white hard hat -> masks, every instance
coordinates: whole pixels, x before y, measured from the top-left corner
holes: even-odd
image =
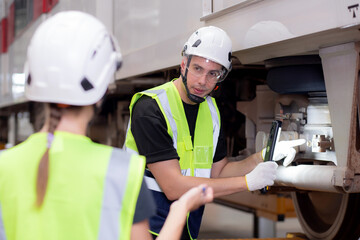
[[[227,71],[231,71],[231,61],[232,43],[229,37],[224,30],[217,27],[211,26],[203,27],[199,29],[193,33],[185,44],[183,50],[183,54],[188,55],[193,55],[202,57],[208,59],[221,65],[227,69]]]
[[[69,11],[65,12],[61,12],[48,19],[40,25],[34,34],[29,45],[27,55],[27,63],[25,64],[26,84],[25,93],[27,98],[34,101],[45,102],[58,103],[81,106],[94,104],[103,97],[107,89],[108,85],[114,78],[114,73],[120,68],[122,59],[121,54],[115,41],[102,23],[94,17],[86,13],[75,11]]]

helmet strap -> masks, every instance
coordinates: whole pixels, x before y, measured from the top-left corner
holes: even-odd
[[[192,56],[191,54],[188,58],[186,66],[184,76],[181,71],[181,74],[182,80],[186,90],[188,99],[195,103],[202,103],[205,99],[206,98],[200,97],[190,93],[188,88],[187,85],[187,77],[188,67],[189,67]]]

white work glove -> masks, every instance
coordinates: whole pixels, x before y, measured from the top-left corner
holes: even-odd
[[[276,177],[276,170],[278,166],[276,162],[270,161],[266,161],[268,162],[263,162],[258,164],[251,172],[245,175],[246,184],[249,191],[253,191],[255,190],[264,188],[264,187],[273,185]]]
[[[304,139],[296,139],[298,140],[282,141],[276,143],[276,145],[272,160],[274,161],[278,161],[284,158],[285,157],[283,164],[283,166],[287,166],[292,162],[295,157],[296,153],[296,151],[293,147],[299,146],[305,143],[307,141]],[[265,150],[265,147],[262,151],[262,158],[265,159],[266,148]]]

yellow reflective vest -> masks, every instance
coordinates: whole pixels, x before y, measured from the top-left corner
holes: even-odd
[[[214,98],[207,96],[205,101],[199,104],[199,108],[195,126],[194,137],[194,143],[192,141],[186,116],[181,98],[177,89],[173,82],[169,82],[157,87],[138,93],[134,95],[130,104],[130,115],[132,114],[132,110],[135,103],[142,95],[146,95],[154,99],[157,103],[165,119],[169,136],[172,138],[174,147],[177,151],[180,158],[179,162],[183,176],[192,176],[209,178],[219,136],[220,128],[220,115]],[[166,212],[168,211],[170,202],[166,198],[156,180],[146,169],[145,177],[146,183],[149,189],[153,191],[153,195],[157,204],[158,210],[158,215],[150,219],[151,232],[157,236],[162,227],[166,217]],[[203,209],[200,209],[191,213],[188,217],[187,222],[187,226],[191,239],[195,239],[198,235]],[[136,143],[131,131],[131,121],[130,119],[125,142],[125,149],[129,152],[139,152]]]
[[[178,92],[173,82],[169,82],[146,91],[138,93],[134,95],[130,104],[130,114],[131,116],[133,106],[142,95],[146,95],[155,99],[160,109],[164,116],[169,134],[173,140],[174,146],[180,158],[179,162],[183,175],[187,176],[210,177],[210,171],[213,161],[218,140],[220,128],[220,115],[214,98],[208,96],[204,102],[199,104],[199,108],[194,135],[194,145],[192,142],[186,117],[184,110],[182,101]],[[128,152],[138,152],[135,140],[131,132],[131,120],[128,125],[125,147]]]
[[[32,135],[24,142],[10,149],[0,152],[0,240],[38,240],[61,239],[73,240],[84,239],[89,240],[94,239],[129,239],[137,200],[139,194],[144,172],[145,159],[140,156],[129,154],[119,149],[95,143],[87,137],[64,132],[55,132],[55,137],[50,150],[49,175],[47,190],[43,205],[39,208],[35,206],[36,196],[36,181],[39,161],[46,149],[47,139],[47,133],[37,133]]]

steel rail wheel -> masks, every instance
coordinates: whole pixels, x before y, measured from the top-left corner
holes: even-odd
[[[322,192],[293,192],[292,196],[298,219],[306,235],[311,239],[344,239],[348,240],[357,239],[360,237],[360,220],[359,216],[360,208],[360,194],[342,194]]]

